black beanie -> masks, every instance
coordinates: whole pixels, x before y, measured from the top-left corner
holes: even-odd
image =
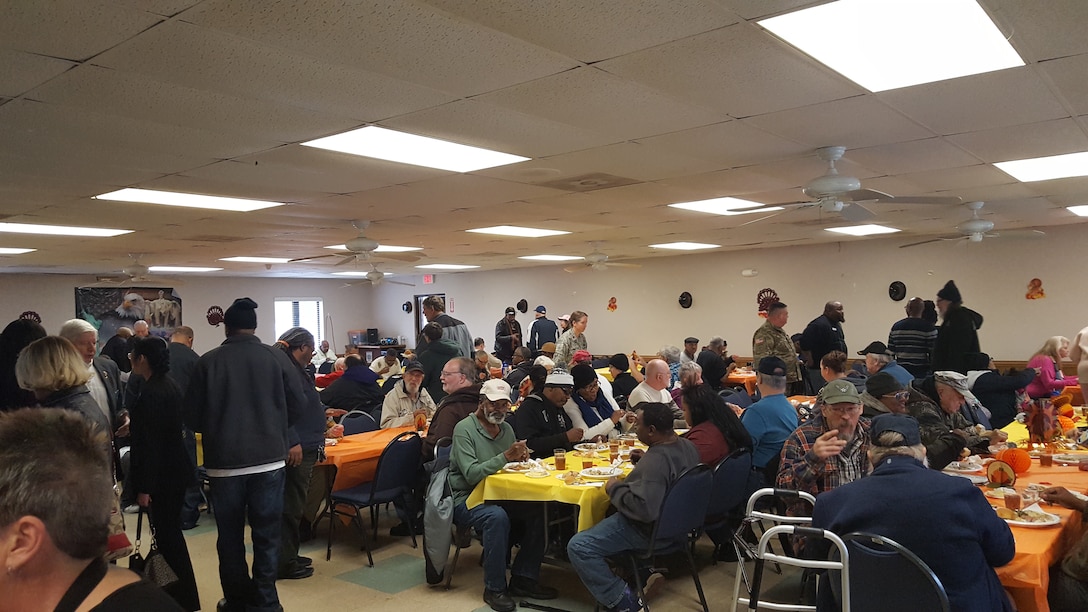
[[[937,297],[957,304],[962,303],[962,297],[953,280],[949,280],[939,292],[938,290]]]
[[[235,299],[231,306],[226,310],[224,318],[224,324],[228,327],[234,329],[256,329],[257,325],[257,319],[255,310],[258,306],[256,302],[247,297]]]
[[[609,365],[615,368],[621,372],[625,372],[629,369],[630,365],[628,357],[623,353],[616,353],[609,360]]]
[[[594,381],[598,379],[595,370],[590,366],[586,364],[577,364],[571,370],[571,374],[573,378],[575,389],[582,389],[586,387]]]

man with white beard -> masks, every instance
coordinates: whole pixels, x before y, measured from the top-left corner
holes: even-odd
[[[404,367],[403,377],[402,381],[386,394],[383,404],[380,423],[381,429],[403,427],[415,424],[417,416],[421,415],[428,420],[432,417],[437,406],[428,392],[422,385],[424,374],[424,367],[417,361],[409,361]]]

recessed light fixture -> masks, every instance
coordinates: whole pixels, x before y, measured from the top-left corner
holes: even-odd
[[[1067,207],[1067,211],[1068,210],[1079,216],[1088,217],[1088,205],[1079,205],[1077,206],[1073,206]]]
[[[331,274],[339,276],[358,277],[365,277],[371,272],[363,271],[347,271],[345,272],[335,272]],[[381,272],[385,276],[391,276],[395,273],[389,272]]]
[[[875,224],[862,224],[864,225],[848,226],[833,228],[825,228],[826,231],[854,236],[864,236],[882,234],[895,233],[901,230]]]
[[[412,134],[387,129],[376,126],[370,126],[302,143],[302,145],[362,156],[456,172],[467,172],[525,161],[529,158]]]
[[[1024,62],[976,0],[838,0],[759,21],[759,25],[845,77],[872,91],[876,92],[1022,66]],[[828,36],[829,32],[850,32],[857,34],[849,43]]]
[[[649,246],[653,248],[679,250],[696,250],[718,248],[722,245],[690,242],[674,242],[672,243],[654,244]]]
[[[223,270],[223,268],[215,267],[200,267],[178,266],[152,266],[148,268],[149,272],[169,272],[178,273],[195,272],[210,272]]]
[[[580,260],[585,259],[581,256],[550,255],[547,254],[542,255],[522,256],[517,257],[524,260],[545,261],[558,262]]]
[[[733,197],[722,197],[704,200],[669,204],[668,206],[681,209],[712,214],[728,216],[782,210],[782,207],[769,207],[764,204]]]
[[[994,163],[994,165],[1014,178],[1022,182],[1029,182],[1083,176],[1088,176],[1088,152],[1080,152],[1060,155]]]
[[[264,263],[268,264],[277,263],[286,263],[290,261],[290,258],[260,257],[238,256],[239,257],[220,258],[219,261],[250,263]]]
[[[198,208],[237,212],[246,212],[285,205],[281,202],[277,202],[219,196],[129,188],[94,196],[93,199]]]
[[[418,265],[414,268],[421,269],[448,270],[459,270],[479,268],[481,266],[473,265],[451,264],[428,264],[424,265]]]
[[[479,228],[466,230],[466,232],[477,233],[492,234],[513,237],[544,237],[568,234],[571,232],[565,231],[502,225],[498,226]]]
[[[34,251],[37,249],[24,248],[20,248],[0,247],[0,255],[14,255],[23,254]]]
[[[379,245],[373,252],[406,252],[422,250],[424,247],[412,247],[404,246],[384,245]],[[324,248],[334,250],[347,250],[346,244],[340,244],[338,245],[334,245],[323,247]]]
[[[0,232],[70,236],[99,237],[110,237],[130,233],[134,230],[66,226],[10,223],[0,223]]]

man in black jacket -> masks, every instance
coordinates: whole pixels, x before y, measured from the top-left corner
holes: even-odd
[[[346,368],[342,376],[320,392],[321,402],[329,407],[350,411],[357,410],[368,412],[378,423],[385,394],[377,383],[378,375],[374,373],[362,358],[357,355],[348,355],[345,359]]]
[[[495,325],[495,357],[503,363],[509,363],[515,349],[522,345],[523,339],[521,325],[516,319],[516,310],[512,307],[506,307],[505,316]]]
[[[566,371],[557,367],[547,377],[541,394],[532,394],[524,400],[519,408],[514,414],[513,427],[518,439],[525,439],[535,459],[551,457],[558,448],[569,450],[573,449],[573,444],[581,440],[584,432],[581,428],[573,428],[570,419],[566,416],[563,407],[570,398],[574,384],[573,377]]]

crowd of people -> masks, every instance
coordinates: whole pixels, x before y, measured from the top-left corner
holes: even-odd
[[[608,557],[645,546],[665,491],[686,470],[700,463],[715,466],[740,448],[750,450],[754,472],[748,488],[769,485],[816,495],[815,509],[795,502],[788,512],[811,514],[817,527],[874,531],[907,545],[936,571],[957,610],[1010,610],[994,572],[1014,551],[1009,527],[994,516],[978,489],[934,472],[967,452],[982,452],[1006,439],[1000,428],[1014,420],[1027,401],[1046,397],[1078,380],[1061,372],[1067,358],[1088,369],[1088,327],[1072,341],[1060,336],[1048,339],[1023,370],[1002,375],[978,344],[982,316],[966,307],[953,281],[947,282],[932,305],[943,320],[928,320],[927,300],[912,298],[886,338],[867,343],[851,366],[844,329],[845,307],[835,300],[799,334],[787,334],[788,306],[779,302],[766,305],[766,321],[753,333],[754,397],[729,380],[737,365],[724,338],[685,338],[682,349],[668,345],[652,358],[620,353],[595,359],[588,349],[588,314],[577,310],[552,321],[541,304],[524,334],[512,307],[495,326],[493,352],[433,295],[422,302],[426,324],[412,350],[389,350],[368,363],[356,355],[340,355],[304,328],[291,328],[269,346],[255,336],[257,303],[240,297],[225,311],[225,341],[200,357],[192,349],[193,330],[179,326],[169,340],[150,336],[139,323],[109,339],[101,352],[95,327],[82,319],[67,321],[53,337],[34,321],[15,320],[0,333],[0,434],[2,454],[47,470],[78,463],[64,478],[80,480],[71,491],[88,510],[78,517],[43,515],[30,493],[4,497],[0,529],[31,522],[53,538],[47,563],[9,554],[3,591],[19,599],[38,589],[59,601],[92,579],[112,589],[90,594],[106,602],[158,601],[150,584],[102,562],[113,491],[126,491],[118,505],[147,509],[161,552],[178,575],[163,609],[199,610],[200,601],[182,530],[195,526],[201,486],[195,467],[194,431],[202,435],[204,470],[216,519],[223,610],[281,610],[275,581],[313,576],[312,560],[300,554],[329,476],[320,467],[326,437],[343,432],[335,417],[363,412],[381,429],[427,423],[419,465],[434,459],[438,441],[450,437],[449,476],[454,524],[475,530],[483,542],[484,602],[498,612],[512,612],[516,597],[551,599],[560,593],[539,581],[545,546],[543,508],[526,502],[487,502],[469,508],[465,501],[478,483],[510,462],[546,458],[580,443],[634,434],[649,450],[632,454],[633,471],[603,484],[615,513],[566,542],[566,553],[590,594],[608,610],[638,610],[637,592],[609,570]],[[1061,598],[1053,609],[1083,609],[1088,589],[1087,539],[1056,569]],[[396,537],[420,531],[422,486],[396,505],[402,521],[389,532]],[[958,541],[954,564],[913,524],[945,523],[942,539]],[[34,443],[67,435],[65,456],[36,459]],[[1084,502],[1057,487],[1043,497],[1085,513]],[[11,490],[24,475],[0,462],[0,489]],[[815,396],[810,412],[799,411],[790,395]],[[246,562],[245,524],[251,528],[252,566]],[[952,522],[929,516],[945,507]],[[61,536],[76,524],[81,533]],[[128,446],[127,462],[116,452]]]

